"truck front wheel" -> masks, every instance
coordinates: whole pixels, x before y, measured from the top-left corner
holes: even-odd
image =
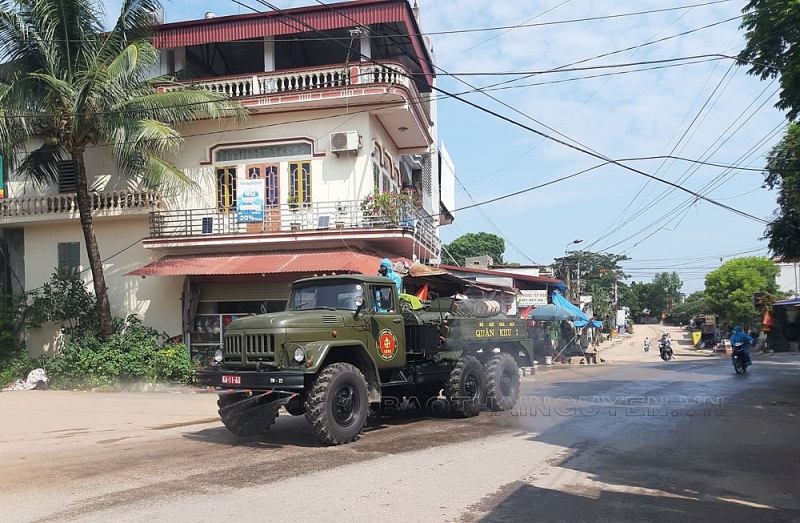
[[[366,421],[368,406],[368,394],[366,380],[358,368],[348,363],[332,363],[320,372],[308,391],[305,407],[305,415],[315,436],[325,444],[336,445],[348,443],[356,440],[361,432]]]
[[[515,360],[512,356],[506,353],[500,353],[491,357],[486,365],[487,385],[487,406],[490,410],[497,411],[505,411],[509,410],[514,406],[518,399],[519,393],[519,370]]]
[[[462,417],[472,417],[478,415],[485,403],[485,387],[486,379],[483,366],[475,357],[467,356],[460,358],[451,373],[445,391],[452,413]]]

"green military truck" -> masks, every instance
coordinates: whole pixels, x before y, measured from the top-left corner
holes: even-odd
[[[291,415],[305,415],[314,434],[325,444],[336,445],[355,441],[365,425],[368,409],[409,404],[462,417],[476,416],[482,409],[508,410],[516,403],[519,393],[519,367],[533,365],[533,342],[527,335],[525,322],[500,314],[496,301],[437,297],[422,307],[398,296],[394,282],[382,276],[338,275],[302,279],[294,282],[286,311],[246,317],[231,322],[224,333],[224,345],[215,353],[213,365],[197,373],[197,384],[217,388],[219,412],[225,427],[239,436],[255,436],[268,430],[274,422],[282,405]]]

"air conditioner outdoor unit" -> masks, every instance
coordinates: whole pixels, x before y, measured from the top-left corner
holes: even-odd
[[[358,150],[361,146],[361,138],[357,131],[347,131],[345,132],[335,132],[330,134],[330,150],[335,153]]]

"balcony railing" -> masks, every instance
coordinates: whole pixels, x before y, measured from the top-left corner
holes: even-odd
[[[240,222],[239,213],[234,209],[225,212],[215,209],[195,209],[152,212],[150,220],[150,239],[228,235],[239,235],[273,233],[285,233],[342,229],[346,230],[369,229],[403,229],[411,231],[416,244],[426,253],[425,257],[439,258],[441,247],[432,218],[422,210],[409,208],[395,215],[375,214],[361,210],[361,201],[339,201],[335,202],[315,202],[308,204],[283,204],[265,207],[263,221],[251,222]]]
[[[68,193],[21,198],[10,198],[0,200],[0,217],[12,218],[37,216],[41,217],[49,215],[65,217],[74,217],[78,215],[77,197],[75,193]],[[138,191],[123,190],[119,191],[107,191],[91,193],[93,213],[100,215],[107,214],[115,215],[127,211],[134,211],[139,210],[148,212],[161,206],[161,198],[157,193],[149,191]]]
[[[304,91],[350,87],[373,84],[391,84],[403,86],[413,95],[415,104],[427,115],[427,105],[422,101],[407,69],[399,63],[357,63],[344,67],[340,65],[308,68],[298,70],[266,72],[248,75],[193,80],[177,84],[166,84],[160,87],[165,91],[173,91],[180,90],[189,86],[218,93],[222,93],[234,98]],[[352,69],[357,69],[357,74],[352,74]]]

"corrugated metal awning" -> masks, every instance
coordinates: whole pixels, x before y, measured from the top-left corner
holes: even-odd
[[[305,274],[324,273],[345,273],[376,274],[383,256],[344,250],[327,250],[323,251],[297,251],[290,253],[246,253],[233,255],[215,256],[194,255],[190,256],[167,256],[131,272],[125,276],[166,276],[189,275],[243,275],[267,273],[301,273]]]

